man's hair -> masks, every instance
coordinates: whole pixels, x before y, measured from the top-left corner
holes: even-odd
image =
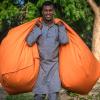
[[[53,6],[54,10],[55,8],[55,6],[53,2],[49,1],[45,1],[42,5],[41,8],[42,10],[44,6]]]

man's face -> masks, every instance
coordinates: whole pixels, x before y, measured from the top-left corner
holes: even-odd
[[[49,21],[51,21],[53,19],[54,11],[54,7],[51,5],[47,5],[49,6],[43,6],[42,13],[44,20]]]

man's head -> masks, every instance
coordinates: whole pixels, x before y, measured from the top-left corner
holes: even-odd
[[[47,21],[52,21],[53,20],[54,10],[55,10],[54,5],[53,3],[49,1],[45,1],[42,6],[42,15],[44,20]]]

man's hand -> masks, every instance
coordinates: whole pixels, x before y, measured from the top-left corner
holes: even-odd
[[[35,25],[41,29],[42,29],[42,24],[40,20],[37,20]]]
[[[56,23],[58,26],[63,26],[64,25],[63,22],[60,21]]]

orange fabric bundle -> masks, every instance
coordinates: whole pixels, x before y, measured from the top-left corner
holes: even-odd
[[[28,34],[32,29],[34,27],[35,21],[34,19],[33,21],[26,23],[10,30],[7,36],[8,37],[5,37],[1,44],[0,49],[0,77],[1,83],[2,85],[9,94],[15,94],[25,92],[31,91],[35,83],[36,78],[37,78],[39,67],[39,58],[37,46],[35,43],[33,47],[28,47],[26,43],[25,39]]]
[[[63,86],[67,89],[67,88],[71,90],[80,94],[88,94],[88,93],[92,88],[100,76],[100,63],[96,60],[94,56],[85,44],[80,38],[74,30],[65,23],[64,23],[68,32],[68,33],[70,40],[69,44],[65,46],[63,46],[61,47],[59,52],[60,56],[59,58],[60,64],[59,62],[60,66],[60,78]]]
[[[26,36],[28,35],[34,26],[38,19],[39,20],[41,21],[41,18],[37,18],[32,21],[19,26],[9,31],[8,35],[6,37],[2,42],[0,48],[0,77],[1,83],[2,85],[9,94],[14,94],[31,91],[34,86],[36,80],[38,75],[39,67],[39,56],[38,49],[36,44],[33,45],[33,47],[28,47],[25,40]],[[65,89],[69,89],[80,94],[87,94],[92,88],[98,79],[100,75],[100,70],[99,65],[100,65],[94,57],[93,55],[84,43],[77,34],[73,31],[71,27],[70,27],[60,19],[55,19],[55,23],[57,23],[61,20],[64,24],[67,30],[70,42],[69,44],[62,46],[59,49],[59,62],[60,68],[59,73],[60,71],[60,77],[62,84],[62,85]]]

